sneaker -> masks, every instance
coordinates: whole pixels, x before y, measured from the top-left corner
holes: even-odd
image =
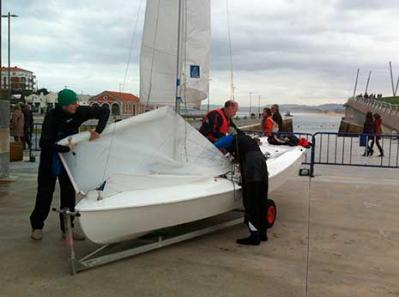
[[[74,231],[73,230],[72,235],[74,240],[78,241],[82,241],[86,239],[86,237],[82,234],[78,233]],[[66,237],[66,235],[63,231],[62,236],[63,239],[67,238]]]
[[[31,234],[31,238],[34,240],[42,240],[43,236],[43,233],[41,229],[33,229]]]

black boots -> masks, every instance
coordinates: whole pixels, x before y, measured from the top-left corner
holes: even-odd
[[[250,236],[245,238],[239,239],[237,239],[236,243],[243,245],[259,245],[261,242],[261,237],[259,233],[260,232],[252,232],[252,230]],[[267,237],[266,235],[266,239],[267,241]],[[264,238],[263,236],[262,239]]]

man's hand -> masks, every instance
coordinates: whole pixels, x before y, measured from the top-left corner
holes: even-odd
[[[93,141],[99,138],[100,136],[100,134],[95,131],[91,130],[89,131],[91,135],[90,134],[90,138],[89,141]]]
[[[70,151],[73,151],[75,146],[75,145],[72,141],[72,140],[71,136],[68,140],[68,145],[67,146],[69,147]]]

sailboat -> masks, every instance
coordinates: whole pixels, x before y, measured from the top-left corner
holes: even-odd
[[[59,142],[65,146],[70,141],[76,145],[73,151],[60,156],[76,192],[83,197],[76,206],[82,230],[91,241],[100,244],[108,244],[140,237],[155,230],[195,221],[225,213],[241,207],[241,188],[236,166],[178,114],[181,104],[188,107],[198,107],[208,95],[209,85],[210,5],[210,0],[147,0],[140,62],[141,100],[148,100],[151,104],[164,107],[109,125],[98,140],[89,142],[89,132],[84,132]],[[278,188],[290,177],[297,173],[303,159],[304,149],[299,147],[270,146],[265,138],[261,138],[261,148],[267,159],[270,193]]]

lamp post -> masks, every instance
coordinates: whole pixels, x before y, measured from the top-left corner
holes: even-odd
[[[10,29],[11,22],[11,18],[13,18],[18,17],[18,16],[9,12],[8,13],[7,15],[2,15],[3,18],[7,18],[8,20],[8,97],[11,102],[11,88],[12,90],[11,81],[11,56],[10,51],[11,45],[10,47],[11,37],[11,27]]]
[[[249,92],[249,114],[251,117],[252,111],[252,92]]]

